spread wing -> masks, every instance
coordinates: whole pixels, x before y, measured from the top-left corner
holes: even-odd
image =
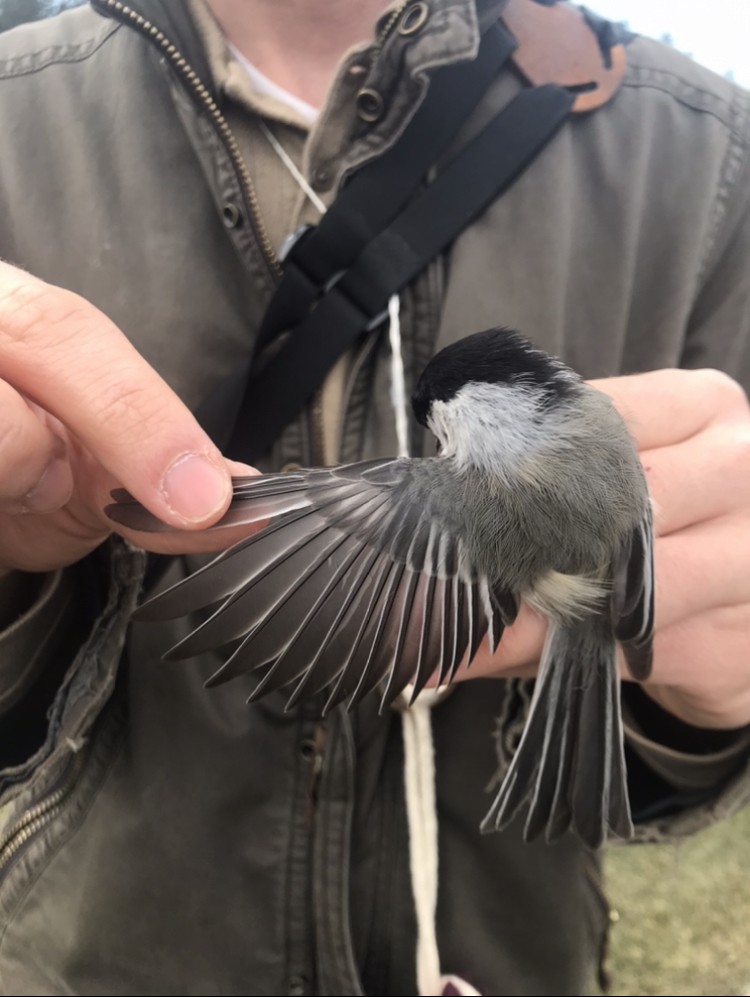
[[[211,613],[191,634],[168,652],[167,658],[184,658],[232,644],[231,655],[207,684],[213,685],[257,669],[260,677],[250,700],[283,686],[290,690],[289,703],[327,691],[326,709],[343,700],[350,706],[380,685],[384,704],[391,701],[411,682],[414,697],[436,671],[442,684],[451,680],[463,658],[472,661],[486,633],[493,650],[517,609],[512,593],[496,592],[470,561],[465,544],[452,523],[456,514],[440,506],[440,490],[435,487],[441,459],[412,460],[399,458],[277,475],[234,479],[234,497],[227,514],[217,527],[270,520],[261,531],[233,546],[198,571],[139,607],[135,618],[150,621],[168,619],[211,607]],[[107,511],[115,521],[134,529],[168,529],[121,490]]]

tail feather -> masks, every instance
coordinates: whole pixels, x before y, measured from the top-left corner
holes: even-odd
[[[483,830],[500,829],[508,825],[525,805],[529,805],[523,836],[529,841],[543,832],[549,842],[555,840],[572,827],[589,847],[598,848],[609,834],[628,839],[633,830],[629,809],[618,674],[614,639],[606,617],[596,615],[571,625],[552,626],[548,634],[527,722],[517,750],[483,825]]]

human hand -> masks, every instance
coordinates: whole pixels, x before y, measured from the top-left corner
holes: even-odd
[[[213,551],[232,541],[231,531],[198,532],[221,517],[231,498],[231,473],[248,473],[248,469],[225,460],[188,410],[109,319],[81,297],[45,283],[9,265],[0,263],[0,575],[11,570],[49,571],[77,561],[103,542],[115,525],[102,513],[114,485],[123,485],[150,510],[179,532],[150,535],[145,541],[149,549],[161,552]]]
[[[610,395],[630,428],[641,455],[655,507],[656,623],[653,673],[644,689],[664,708],[682,720],[697,727],[730,729],[750,723],[750,438],[750,410],[744,391],[730,377],[715,371],[670,370],[592,381],[592,386]],[[540,655],[546,625],[529,610],[523,609],[516,624],[506,631],[497,654],[477,656],[468,672],[460,669],[457,678],[531,673]]]
[[[721,372],[666,370],[629,378],[615,378],[594,385],[609,393],[627,421],[639,447],[655,508],[656,554],[656,629],[653,673],[644,688],[666,711],[697,727],[730,729],[750,723],[750,424],[748,399],[740,386]]]

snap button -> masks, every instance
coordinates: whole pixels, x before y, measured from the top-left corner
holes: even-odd
[[[382,115],[384,107],[384,102],[381,94],[377,91],[370,88],[361,88],[357,94],[356,101],[358,116],[364,121],[371,123],[377,121]]]
[[[232,202],[226,202],[223,206],[222,211],[222,215],[225,226],[230,229],[237,227],[242,223],[242,214],[236,204]]]
[[[317,751],[317,745],[313,739],[305,739],[300,742],[299,748],[300,753],[305,760],[308,761],[312,760],[316,757]]]
[[[324,166],[319,166],[312,172],[312,184],[315,190],[321,192],[327,191],[332,186],[332,173],[330,169]]]
[[[417,2],[407,8],[402,16],[398,26],[398,32],[403,36],[409,36],[419,31],[426,22],[429,14],[429,8],[427,3],[421,2]]]
[[[287,982],[287,994],[291,997],[303,997],[307,992],[307,980],[302,976],[290,976]]]

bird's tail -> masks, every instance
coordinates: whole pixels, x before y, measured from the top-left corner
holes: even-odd
[[[529,841],[544,831],[548,841],[553,841],[571,828],[592,848],[599,847],[608,834],[627,839],[633,832],[627,790],[620,697],[620,682],[616,662],[615,642],[605,616],[595,614],[573,624],[550,624],[527,721],[520,741],[493,805],[482,825],[483,831],[506,827],[524,805],[529,804],[523,836]]]

